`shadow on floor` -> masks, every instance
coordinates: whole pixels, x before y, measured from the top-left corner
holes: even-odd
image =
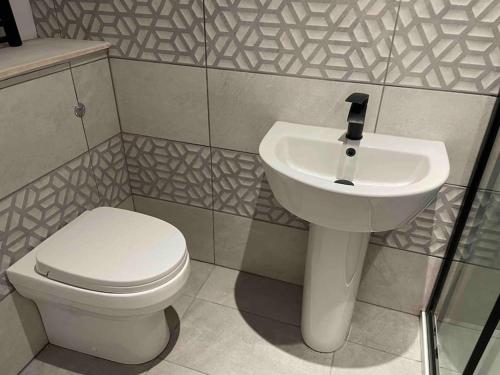
[[[245,273],[240,273],[235,286],[235,300],[242,316],[250,327],[263,338],[271,344],[290,354],[309,361],[314,360],[314,356],[308,355],[307,351],[312,351],[303,341],[300,331],[300,309],[302,288],[297,285],[282,282],[286,287],[281,289],[295,289],[300,295],[295,298],[284,298],[278,293],[274,293],[265,287],[266,283],[262,282],[260,288],[250,287]],[[288,241],[271,240],[272,246],[269,245],[269,236],[278,236],[283,235],[282,226],[253,220],[247,227],[240,230],[245,231],[246,238],[240,238],[240,243],[244,243],[243,255],[241,261],[241,269],[247,272],[265,274],[272,277],[276,277],[281,274],[286,275],[298,262],[304,267],[307,244],[307,234],[305,240],[301,240],[302,254],[298,254],[296,245],[293,250],[292,259],[287,259],[287,249],[278,247]],[[390,362],[397,356],[384,353],[389,355],[368,355],[358,364],[353,365],[346,363],[346,367],[370,367]],[[273,317],[273,322],[269,323],[269,311],[292,311],[292,316]],[[260,314],[256,312],[263,303],[271,306],[265,314]],[[396,343],[402,353],[407,349],[404,343]],[[354,349],[345,346],[338,351],[350,352]],[[367,317],[358,317],[362,323],[366,323]],[[369,338],[363,345],[371,346]],[[413,342],[417,337],[413,337],[408,341]],[[367,336],[374,333],[366,331]],[[277,229],[273,234],[273,227]],[[386,328],[391,328],[388,323]],[[263,318],[255,314],[267,317]],[[271,282],[277,283],[276,279]]]

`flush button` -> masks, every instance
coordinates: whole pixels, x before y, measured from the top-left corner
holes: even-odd
[[[81,118],[85,115],[86,109],[85,105],[82,103],[78,102],[78,104],[74,106],[74,112],[75,116]]]

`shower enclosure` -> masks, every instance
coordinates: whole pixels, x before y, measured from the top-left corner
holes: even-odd
[[[500,287],[500,170],[498,130],[500,122],[500,101],[498,97],[477,158],[458,216],[428,307],[422,314],[425,372],[430,375],[449,375],[464,374],[491,375],[500,374],[500,303],[499,299]]]

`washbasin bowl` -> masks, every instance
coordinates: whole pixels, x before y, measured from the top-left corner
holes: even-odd
[[[292,213],[312,223],[344,231],[359,232],[371,232],[391,230],[412,219],[434,198],[437,192],[447,179],[449,172],[449,163],[445,147],[442,142],[392,136],[379,134],[365,133],[357,149],[356,171],[353,180],[354,186],[335,183],[340,158],[345,158],[344,135],[346,130],[295,124],[284,122],[276,122],[262,140],[259,150],[267,177],[274,194],[279,202]]]

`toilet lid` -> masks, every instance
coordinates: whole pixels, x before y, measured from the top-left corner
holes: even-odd
[[[150,289],[160,282],[164,282],[182,266],[186,260],[187,254],[186,242],[181,232],[170,224],[161,220],[135,212],[107,207],[101,207],[86,212],[40,244],[36,249],[36,271],[51,279],[78,287],[102,292],[127,293]]]

